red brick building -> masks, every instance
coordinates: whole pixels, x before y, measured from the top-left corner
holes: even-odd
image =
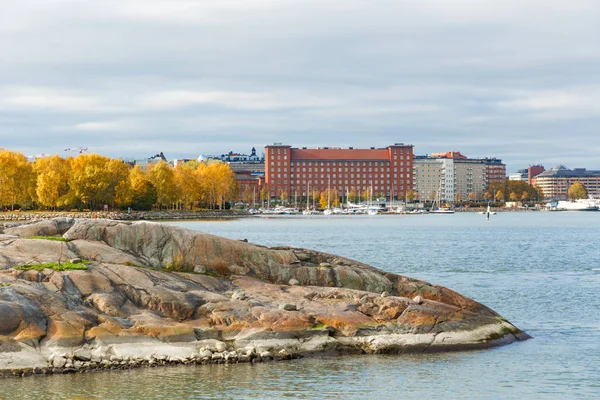
[[[285,192],[289,198],[306,196],[309,189],[323,191],[329,189],[343,193],[353,189],[359,192],[372,188],[375,194],[382,193],[388,198],[392,192],[395,197],[404,197],[405,193],[412,188],[413,160],[413,146],[399,143],[383,148],[358,149],[350,148],[319,148],[315,149],[296,148],[278,143],[265,147],[265,182],[268,186],[272,197],[278,197]]]

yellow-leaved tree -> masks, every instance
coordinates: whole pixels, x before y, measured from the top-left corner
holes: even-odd
[[[69,161],[56,155],[50,157],[38,158],[33,164],[33,168],[36,175],[36,189],[37,203],[47,208],[55,209],[69,203],[69,185],[68,185],[70,173]]]
[[[31,165],[23,154],[0,149],[0,205],[9,205],[13,211],[15,204],[29,202],[34,195],[35,181],[35,176]]]
[[[114,204],[116,195],[117,187],[126,176],[123,175],[126,170],[126,166],[121,160],[115,160],[96,154],[81,154],[76,157],[69,160],[71,172],[69,179],[69,195],[79,209],[85,206],[93,210],[101,209],[103,205]]]
[[[120,203],[124,206],[132,207],[135,210],[151,210],[153,205],[156,204],[158,196],[156,189],[145,172],[141,168],[139,165],[135,165],[129,172],[127,196],[124,203]]]
[[[569,199],[586,199],[588,195],[586,188],[579,182],[575,181],[570,187],[568,190],[568,195]]]
[[[200,174],[198,172],[201,164],[194,160],[184,163],[178,164],[175,170],[175,177],[180,197],[179,201],[185,209],[192,209],[194,205],[201,197],[201,193]]]
[[[202,184],[203,188],[206,192],[209,205],[214,208],[223,208],[226,202],[232,201],[236,199],[238,188],[234,175],[228,163],[216,162],[207,166],[204,173],[204,181]]]
[[[159,163],[152,165],[149,169],[149,177],[157,192],[157,204],[159,208],[166,207],[172,207],[176,203],[180,196],[178,187],[176,182],[174,169],[165,162],[162,159]]]

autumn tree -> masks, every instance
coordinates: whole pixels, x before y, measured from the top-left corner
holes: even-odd
[[[581,183],[577,181],[572,184],[568,190],[568,198],[571,199],[585,199],[589,196],[586,189]]]
[[[200,176],[203,175],[198,172],[200,165],[197,161],[193,160],[188,162],[182,163],[177,165],[174,171],[177,189],[179,196],[178,202],[183,205],[183,208],[188,209],[192,209],[195,202],[199,201],[201,197],[201,187]]]
[[[287,202],[289,198],[289,195],[287,191],[282,189],[280,190],[279,199],[281,200],[282,204],[285,202]]]
[[[515,202],[519,200],[519,197],[516,192],[511,192],[509,196],[510,200],[513,202]]]
[[[268,201],[270,196],[270,194],[269,187],[266,185],[262,187],[259,193],[259,197],[261,202],[261,205],[264,205],[265,201]]]
[[[70,171],[69,161],[56,155],[51,157],[37,158],[33,164],[33,169],[36,175],[36,200],[39,205],[55,209],[68,203],[68,198],[69,188],[68,184]]]
[[[319,202],[321,208],[327,208],[329,203],[328,202],[328,192],[326,191],[324,191],[320,193],[320,197]]]
[[[337,189],[334,189],[330,191],[330,200],[333,207],[339,207],[341,206],[340,197],[339,193]]]
[[[371,191],[368,187],[361,192],[361,197],[363,201],[368,201],[372,200],[372,196]]]
[[[151,210],[153,205],[157,202],[158,195],[156,189],[139,165],[137,165],[129,171],[128,175],[127,184],[117,188],[116,203],[122,207],[130,207],[135,210]]]
[[[348,194],[347,199],[347,201],[354,203],[356,203],[358,198],[358,195],[356,189],[353,187]]]
[[[96,154],[81,154],[76,157],[69,159],[70,174],[69,179],[69,199],[79,208],[86,206],[93,210],[101,208],[105,204],[109,204],[115,201],[116,188],[119,184],[121,179],[127,179],[121,175],[123,174],[121,169],[115,173],[110,170],[118,164],[111,163],[112,159]],[[124,165],[121,161],[115,160],[115,161]]]
[[[238,190],[238,186],[229,164],[220,162],[208,164],[203,170],[202,168],[201,185],[209,207],[216,208],[223,208],[226,202],[233,201],[237,196]]]
[[[530,195],[528,191],[523,191],[521,195],[521,201],[526,202],[528,201]]]
[[[475,192],[470,192],[468,195],[468,200],[471,201],[476,201],[478,196],[477,195]]]
[[[174,169],[163,160],[149,167],[149,179],[156,189],[157,193],[157,199],[156,203],[159,208],[166,207],[168,208],[173,206],[179,198],[179,191],[176,182]]]
[[[498,190],[495,195],[496,202],[497,201],[503,201],[504,199],[504,192],[502,190]]]
[[[241,195],[243,202],[244,202],[249,205],[252,204],[252,207],[255,207],[254,200],[254,192],[252,187],[248,186],[246,186],[243,191]]]
[[[10,205],[13,211],[16,203],[23,203],[31,200],[34,194],[32,189],[34,186],[34,173],[31,165],[23,154],[0,149],[0,204],[5,205]]]
[[[406,194],[406,198],[407,202],[412,203],[416,198],[415,192],[411,189],[409,190],[408,190]]]

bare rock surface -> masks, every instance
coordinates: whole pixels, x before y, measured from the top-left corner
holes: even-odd
[[[75,369],[95,369],[196,362],[248,362],[284,359],[320,352],[390,353],[440,351],[490,347],[528,338],[526,334],[490,309],[449,289],[382,271],[356,261],[315,251],[285,247],[269,248],[157,223],[58,218],[16,227],[5,227],[0,237],[0,371],[38,369],[53,372]],[[76,258],[92,261],[87,270],[57,271],[46,269],[42,272],[14,270],[17,265],[52,262]],[[63,235],[67,242],[27,238],[35,235]]]

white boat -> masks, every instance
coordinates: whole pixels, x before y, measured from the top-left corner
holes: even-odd
[[[496,215],[496,212],[491,210],[490,204],[488,202],[487,210],[485,211],[480,211],[479,214],[486,215],[487,219],[489,220],[490,215]]]
[[[598,207],[593,200],[583,199],[579,199],[577,200],[561,201],[548,203],[545,208],[549,211],[598,211]]]
[[[441,202],[439,196],[440,198],[441,186],[441,182],[440,184],[440,191],[437,192],[436,197],[429,212],[429,213],[434,214],[454,214],[455,212],[454,210],[446,207],[441,207],[439,206]]]
[[[454,210],[447,208],[437,208],[429,211],[429,213],[436,214],[454,214],[455,212]]]

